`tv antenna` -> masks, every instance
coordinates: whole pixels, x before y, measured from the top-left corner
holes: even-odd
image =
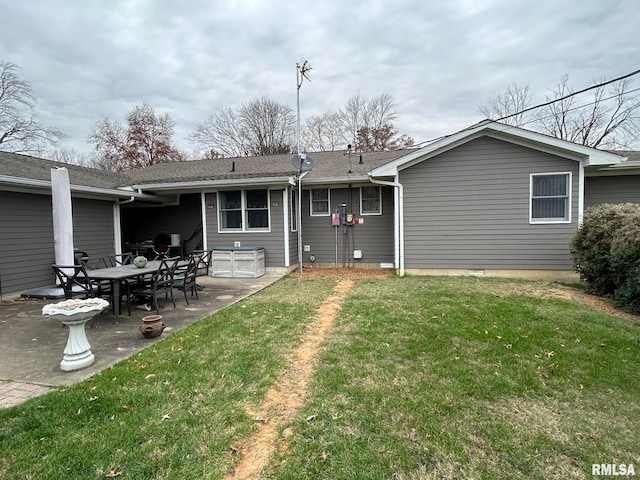
[[[296,64],[297,107],[297,153],[292,159],[292,164],[298,171],[297,179],[298,193],[296,213],[297,217],[298,243],[298,256],[300,272],[302,273],[303,269],[303,252],[302,229],[302,177],[313,168],[314,164],[311,158],[300,152],[300,89],[305,79],[310,80],[309,74],[311,67],[307,60],[303,59]]]
[[[309,73],[312,69],[310,65],[307,60],[303,59],[300,62],[296,63],[296,73],[297,95],[297,153],[300,154],[300,89],[305,79],[310,81]]]

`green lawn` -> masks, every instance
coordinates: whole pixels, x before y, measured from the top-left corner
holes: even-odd
[[[479,278],[394,277],[386,280],[357,280],[323,346],[305,405],[286,428],[288,449],[278,449],[263,476],[275,479],[320,478],[324,479],[537,478],[591,478],[592,463],[634,464],[640,472],[640,394],[640,327],[632,322],[596,312],[572,300],[555,298],[550,284]],[[258,403],[286,368],[286,359],[323,300],[330,296],[335,280],[285,278],[256,295],[169,337],[88,381],[0,411],[0,478],[111,478],[152,479],[224,478],[239,459],[233,446],[240,445],[260,426],[245,410]]]

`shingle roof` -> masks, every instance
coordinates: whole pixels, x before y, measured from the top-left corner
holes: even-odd
[[[70,182],[73,185],[79,185],[98,188],[115,189],[127,185],[129,182],[128,176],[124,175],[71,164],[63,163],[31,156],[0,151],[0,175],[4,175],[14,177],[34,180],[51,181],[51,169],[57,167],[64,167],[68,169]]]
[[[280,177],[287,177],[295,175],[297,171],[292,164],[293,154],[286,154],[255,157],[244,157],[215,159],[159,164],[130,172],[131,183],[137,185],[164,183],[176,183],[211,180],[237,180],[253,178]],[[406,154],[411,150],[397,150],[393,151],[345,154],[339,151],[310,153],[306,155],[314,161],[314,168],[305,178],[316,180],[342,178],[346,178],[350,176],[366,176],[367,172],[376,167]],[[362,154],[362,163],[359,162]]]

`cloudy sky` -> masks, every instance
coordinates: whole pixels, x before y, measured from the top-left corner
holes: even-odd
[[[640,68],[638,33],[640,6],[636,0],[399,0],[393,1],[295,0],[121,0],[0,0],[0,60],[19,65],[19,77],[30,82],[39,100],[38,109],[42,123],[60,128],[70,137],[62,146],[84,154],[92,149],[86,139],[97,121],[106,118],[123,122],[128,112],[136,105],[147,103],[160,113],[169,112],[176,123],[175,140],[182,149],[192,151],[186,138],[196,125],[225,106],[235,108],[262,95],[296,108],[296,62],[306,58],[312,67],[311,81],[301,87],[301,115],[303,122],[307,117],[341,109],[356,92],[368,99],[384,93],[391,94],[397,105],[396,129],[420,142],[462,129],[482,119],[477,107],[504,91],[511,83],[529,84],[536,103],[541,102],[563,74],[569,74],[570,84],[577,90],[603,79],[612,79]],[[632,85],[640,88],[640,75]]]

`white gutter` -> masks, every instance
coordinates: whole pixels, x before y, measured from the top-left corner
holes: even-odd
[[[583,162],[579,162],[579,167],[578,190],[578,215],[577,222],[578,226],[582,225],[583,221],[584,213],[584,208],[585,186],[585,170]]]
[[[129,188],[125,189],[111,189],[71,184],[70,187],[72,192],[96,194],[107,196],[129,197],[136,196],[140,199],[154,199],[155,197],[151,195],[138,193]],[[50,190],[51,188],[51,181],[45,180],[28,179],[26,178],[0,175],[0,184],[5,184],[26,187],[37,187]]]
[[[203,191],[201,191],[201,215],[202,227],[203,249],[205,252],[208,251],[207,228],[207,223],[206,212],[207,208],[206,203],[206,193]]]
[[[283,190],[283,203],[284,233],[284,243],[285,267],[290,267],[290,253],[289,230],[289,194],[288,196],[289,191],[288,187]]]
[[[166,183],[133,184],[132,187],[139,190],[181,190],[208,187],[228,187],[254,185],[256,186],[271,185],[282,183],[288,183],[290,176],[283,176],[281,177],[238,178],[232,179],[207,180]]]
[[[377,184],[394,187],[394,226],[396,233],[394,236],[395,250],[394,254],[395,266],[400,276],[404,276],[405,272],[404,233],[404,199],[403,186],[398,180],[398,175],[396,173],[394,182],[390,181],[378,180],[371,177],[369,178],[372,183]]]

